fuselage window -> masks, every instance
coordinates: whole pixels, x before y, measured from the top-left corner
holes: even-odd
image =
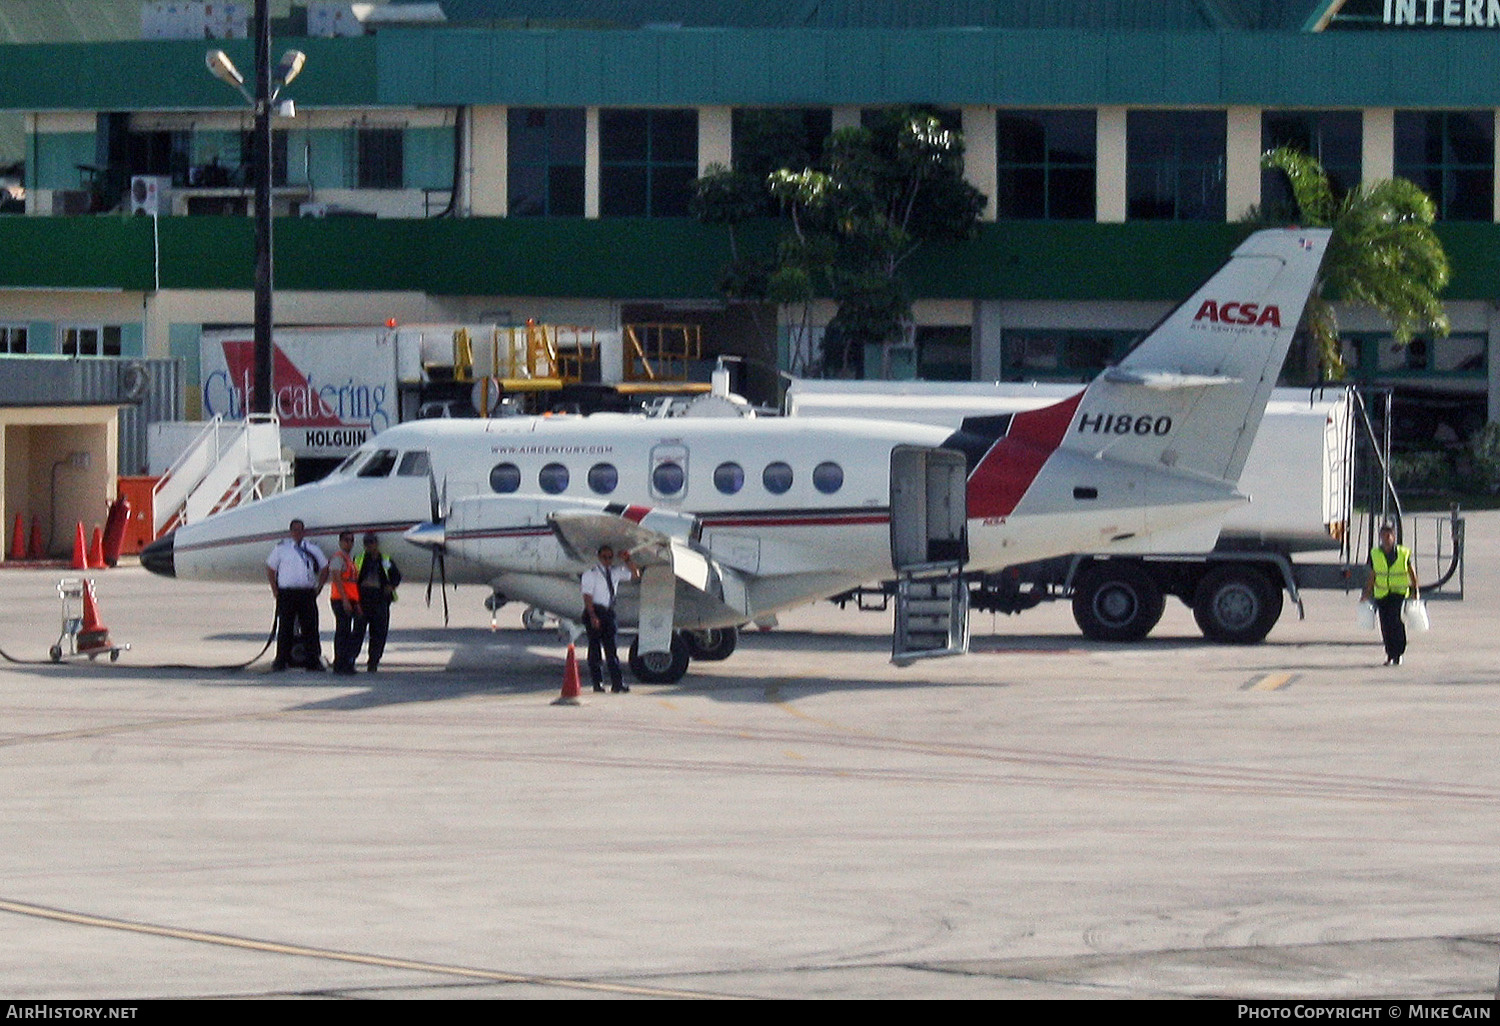
[[[502,463],[496,465],[490,472],[490,486],[495,493],[511,493],[517,491],[521,482],[521,473],[519,467],[512,463]]]
[[[763,471],[763,484],[766,490],[774,494],[785,494],[792,487],[794,475],[792,469],[787,463],[778,461],[768,464]]]
[[[657,465],[652,475],[653,487],[661,495],[675,495],[681,491],[685,483],[685,472],[680,464],[670,461],[666,461]]]
[[[539,470],[538,481],[542,490],[550,494],[559,494],[567,489],[570,477],[568,469],[565,465],[558,463],[549,463]]]
[[[743,469],[739,464],[732,462],[726,462],[719,465],[714,472],[713,479],[716,487],[722,494],[731,495],[736,493],[742,489],[745,478]]]
[[[397,470],[397,476],[407,477],[416,476],[426,476],[430,471],[430,460],[429,453],[425,450],[417,450],[404,453]]]
[[[388,476],[397,463],[397,451],[381,449],[377,451],[369,462],[365,464],[359,472],[359,476],[363,478],[376,478]]]
[[[833,494],[841,489],[844,479],[844,472],[838,463],[827,461],[819,464],[814,468],[812,475],[813,484],[818,491],[824,494]]]
[[[599,463],[592,466],[588,473],[587,479],[590,489],[597,494],[608,494],[613,492],[618,484],[618,471],[614,465],[607,463]]]

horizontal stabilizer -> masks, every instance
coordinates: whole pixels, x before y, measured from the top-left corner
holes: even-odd
[[[1129,370],[1113,366],[1104,372],[1104,379],[1114,384],[1131,385],[1160,390],[1207,387],[1240,384],[1243,379],[1226,376],[1185,374],[1167,371]]]

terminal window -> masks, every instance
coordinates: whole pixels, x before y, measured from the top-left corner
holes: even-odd
[[[1341,196],[1360,184],[1362,169],[1362,117],[1359,111],[1306,110],[1302,111],[1265,111],[1262,115],[1262,153],[1285,145],[1316,159],[1327,174],[1334,196]],[[1279,171],[1262,170],[1262,210],[1292,212],[1292,197],[1284,174]]]
[[[585,212],[585,144],[586,122],[584,109],[512,108],[508,116],[508,207],[510,216],[583,216]]]
[[[1133,332],[1038,329],[1012,329],[1004,332],[1002,347],[1002,379],[1008,381],[1090,381],[1107,366],[1117,361],[1126,354],[1137,335]]]
[[[1226,158],[1227,119],[1224,111],[1136,110],[1127,113],[1127,217],[1132,220],[1195,220],[1224,221],[1226,208],[1225,162]]]
[[[1379,333],[1345,333],[1340,340],[1345,364],[1353,376],[1362,381],[1433,377],[1486,379],[1488,375],[1487,360],[1487,336],[1481,333],[1456,333],[1440,338],[1418,336],[1404,346],[1397,344],[1392,335]]]
[[[824,144],[832,130],[832,112],[826,108],[740,108],[732,112],[732,163],[735,171],[763,178],[772,172],[783,168],[797,170],[817,166],[822,156]]]
[[[1395,136],[1394,175],[1411,180],[1430,195],[1438,209],[1438,217],[1444,220],[1491,221],[1494,209],[1494,114],[1490,111],[1395,111]]]
[[[697,112],[691,109],[617,109],[600,111],[600,211],[602,216],[688,217],[692,182],[698,177]]]
[[[25,354],[28,350],[28,328],[24,326],[0,324],[0,353],[9,354]]]
[[[999,112],[997,123],[997,214],[1001,219],[1094,220],[1096,208],[1096,138],[1097,116],[1094,110],[1016,110]]]
[[[117,325],[105,325],[101,326],[68,326],[63,329],[61,353],[66,356],[83,357],[117,357],[121,355],[121,344],[122,334],[121,327]]]
[[[402,129],[397,128],[365,128],[357,130],[357,187],[363,189],[402,188],[404,180],[404,141]]]

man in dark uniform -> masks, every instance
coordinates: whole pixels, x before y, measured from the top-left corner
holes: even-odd
[[[396,590],[401,582],[401,573],[392,560],[381,553],[378,536],[368,532],[363,539],[363,552],[354,560],[358,584],[360,613],[356,621],[351,660],[356,659],[367,628],[369,633],[369,646],[367,654],[367,672],[376,672],[384,650],[388,634],[391,604],[396,601]]]

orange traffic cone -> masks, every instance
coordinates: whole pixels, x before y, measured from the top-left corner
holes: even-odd
[[[93,532],[87,556],[89,568],[94,569],[108,568],[104,558],[102,529],[97,525]]]
[[[84,580],[83,585],[83,622],[76,640],[79,652],[111,648],[107,627],[101,623],[94,595],[92,580]]]
[[[84,528],[80,520],[76,527],[75,540],[72,557],[71,569],[80,570],[88,570],[87,549]]]
[[[575,647],[570,641],[567,651],[563,684],[561,694],[552,704],[563,705],[582,705],[586,703],[581,696],[581,685]]]
[[[40,559],[45,558],[46,554],[39,516],[33,514],[31,530],[29,555],[31,559]]]
[[[15,517],[9,558],[13,560],[20,560],[26,558],[26,539],[24,519],[23,514],[17,513]]]

